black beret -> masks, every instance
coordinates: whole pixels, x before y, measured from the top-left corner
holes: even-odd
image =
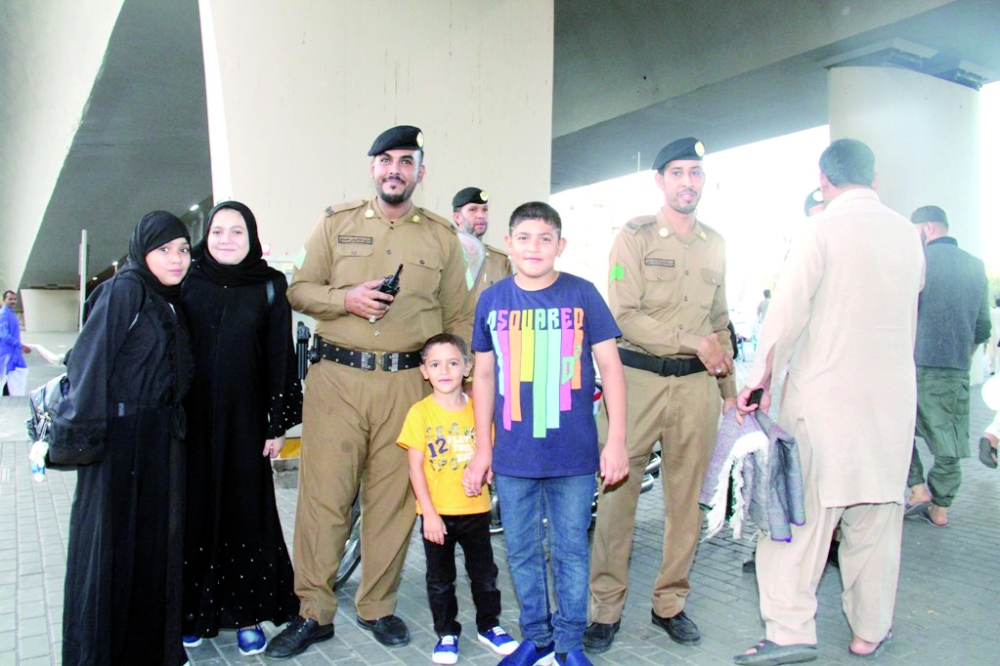
[[[489,196],[486,192],[476,187],[466,187],[458,192],[453,198],[452,202],[452,206],[455,210],[465,205],[470,203],[487,204]]]
[[[420,129],[414,126],[402,125],[386,130],[377,137],[368,153],[369,156],[376,156],[394,149],[423,149],[423,136]]]
[[[911,222],[915,224],[930,222],[939,222],[948,225],[948,221],[947,216],[944,210],[937,206],[932,205],[928,205],[916,209],[911,216]]]
[[[824,203],[824,199],[820,188],[816,188],[808,194],[805,200],[804,207],[805,214],[807,217],[811,215],[811,210],[817,206]]]
[[[660,150],[652,164],[652,169],[659,172],[668,163],[675,160],[702,160],[705,154],[705,148],[702,142],[693,137],[687,137],[670,143]]]

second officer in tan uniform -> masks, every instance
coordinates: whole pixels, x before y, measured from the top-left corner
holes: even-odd
[[[418,128],[400,125],[378,136],[369,153],[377,197],[328,208],[312,231],[297,262],[287,295],[294,309],[316,318],[322,358],[309,372],[304,404],[301,458],[294,542],[295,590],[300,599],[300,615],[269,643],[266,653],[271,658],[289,658],[304,651],[311,644],[332,637],[337,600],[331,589],[350,529],[351,506],[360,487],[362,507],[362,581],[356,594],[357,622],[384,645],[404,645],[410,638],[405,622],[394,615],[401,572],[415,516],[405,451],[395,444],[408,408],[424,396],[425,388],[419,369],[419,350],[426,339],[443,331],[470,338],[472,313],[468,306],[461,248],[450,222],[410,203],[412,193],[424,175],[422,134]],[[383,276],[394,273],[402,263],[401,290],[395,298],[375,290]]]
[[[654,160],[655,182],[664,195],[664,206],[654,215],[632,219],[617,236],[610,255],[609,304],[623,334],[618,345],[628,384],[627,438],[630,472],[624,483],[602,488],[591,557],[591,623],[584,635],[584,647],[593,652],[608,650],[617,632],[626,596],[636,508],[642,474],[654,443],[661,441],[665,523],[662,563],[653,588],[652,621],[680,644],[697,644],[701,638],[696,626],[683,611],[690,586],[688,579],[703,519],[697,500],[715,439],[723,396],[727,407],[735,406],[735,388],[725,286],[725,240],[716,232],[698,221],[695,213],[706,178],[702,168],[703,144],[692,137],[667,144]]]
[[[482,239],[488,229],[489,215],[488,193],[477,187],[466,187],[458,192],[452,199],[453,218],[458,228],[474,236],[484,243],[486,253],[484,262],[471,292],[474,306],[480,294],[488,287],[512,274],[511,264],[507,254],[485,243]]]

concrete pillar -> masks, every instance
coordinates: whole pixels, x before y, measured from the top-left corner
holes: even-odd
[[[73,332],[78,331],[79,291],[69,289],[21,289],[20,294],[24,320],[24,332],[34,333],[43,332]]]
[[[853,138],[865,141],[875,152],[879,195],[883,202],[907,218],[919,206],[931,204],[940,206],[948,214],[951,234],[965,250],[982,258],[984,251],[981,205],[979,92],[970,88],[907,69],[875,67],[834,67],[828,74],[830,140]]]
[[[548,198],[550,187],[553,45],[553,0],[496,0],[481,2],[378,0],[302,0],[292,3],[280,1],[199,0],[205,60],[214,199],[241,199],[254,210],[272,258],[293,257],[322,210],[331,204],[373,196],[367,151],[378,133],[397,124],[414,124],[424,130],[426,177],[414,196],[418,204],[450,218],[452,195],[464,186],[477,185],[491,193],[492,223],[486,240],[499,244],[511,210],[523,201]]]

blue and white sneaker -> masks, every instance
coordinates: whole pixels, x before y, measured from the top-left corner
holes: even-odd
[[[237,631],[237,640],[240,653],[244,656],[251,656],[263,653],[266,647],[266,639],[264,634],[259,625],[255,625],[252,629],[241,629]]]
[[[512,654],[518,647],[518,642],[503,630],[499,625],[477,635],[480,642],[489,647],[498,654],[506,656]]]
[[[542,647],[538,647],[530,640],[527,639],[522,641],[514,652],[507,656],[500,662],[499,666],[549,666],[554,663],[555,657],[554,646],[554,642]]]
[[[201,645],[203,640],[201,636],[191,635],[183,635],[182,638],[183,647],[188,648],[195,648]]]
[[[442,664],[447,665],[456,664],[458,659],[458,636],[445,634],[441,636],[436,645],[432,654],[432,661],[437,664]]]

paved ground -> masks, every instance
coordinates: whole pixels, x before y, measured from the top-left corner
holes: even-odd
[[[906,521],[895,628],[896,641],[879,661],[886,664],[1000,665],[995,639],[1000,581],[997,565],[1000,541],[1000,475],[973,458],[963,462],[964,483],[947,529],[936,529],[919,520]],[[69,510],[75,483],[74,474],[51,472],[45,484],[34,483],[29,475],[23,422],[27,412],[25,398],[3,398],[0,403],[0,664],[59,664],[63,583]],[[612,650],[592,658],[597,665],[683,664],[706,665],[731,663],[731,656],[762,637],[754,576],[742,573],[741,564],[751,550],[747,543],[720,538],[701,544],[691,577],[693,588],[687,610],[702,628],[703,640],[699,647],[679,647],[649,621],[651,583],[658,567],[662,529],[662,497],[656,489],[640,498],[631,576],[631,589],[621,630]],[[423,584],[423,554],[415,532],[401,586],[398,612],[409,624],[413,639],[408,647],[386,650],[356,626],[353,603],[359,572],[338,593],[340,601],[334,640],[314,646],[291,663],[302,665],[347,664],[426,664],[434,642]],[[836,569],[828,568],[819,589],[819,664],[855,663],[846,653],[850,632],[840,608],[841,583]],[[233,631],[227,632],[189,652],[193,664],[247,664],[265,660],[239,656]],[[505,626],[516,634],[516,600],[505,565],[506,555],[502,536],[493,539],[501,571]],[[474,641],[462,638],[460,663],[495,664],[498,658]],[[289,544],[296,498],[294,490],[279,490],[279,507]],[[974,441],[991,416],[974,390],[972,428]],[[461,619],[467,628],[475,627],[467,584],[460,583]],[[32,355],[31,386],[60,372],[58,368],[42,366],[37,355]],[[57,336],[45,341],[55,352],[63,341]],[[276,630],[265,625],[269,637]]]

